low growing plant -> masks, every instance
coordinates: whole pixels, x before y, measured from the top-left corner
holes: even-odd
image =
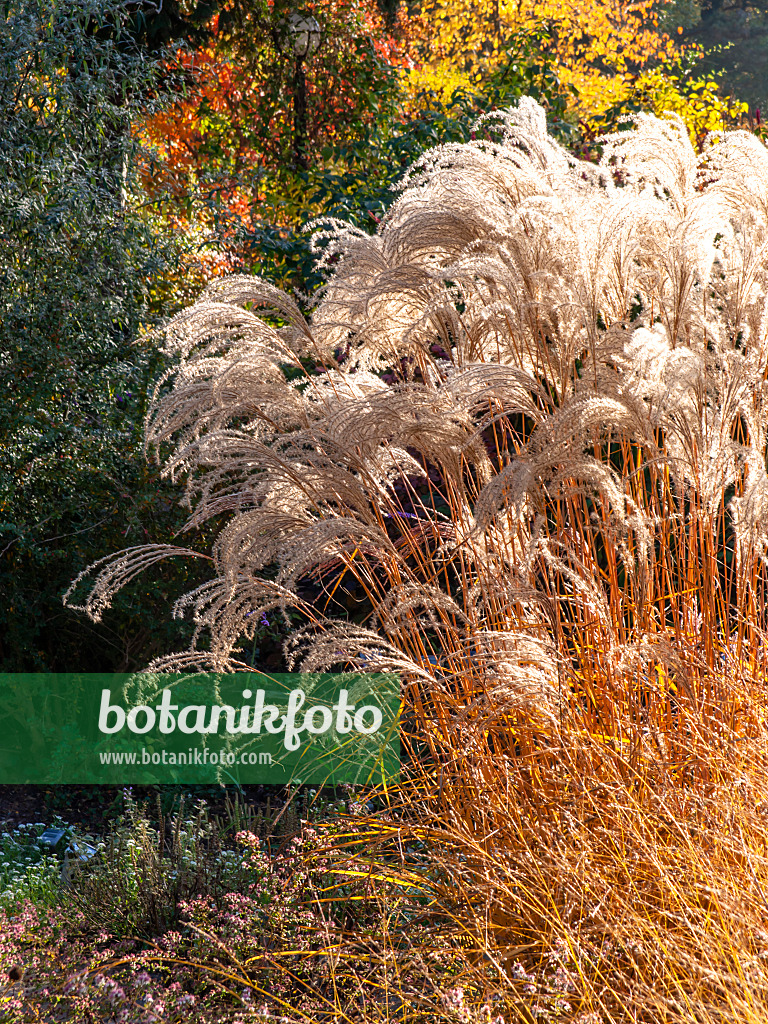
[[[38,905],[54,904],[58,898],[63,854],[58,854],[39,839],[47,827],[62,828],[64,833],[56,847],[64,851],[76,834],[74,828],[56,819],[51,827],[41,823],[22,823],[15,828],[0,832],[0,908],[9,911],[28,900]]]
[[[221,831],[202,800],[193,810],[186,810],[183,797],[175,812],[167,816],[159,812],[152,822],[145,808],[137,804],[127,792],[125,815],[120,825],[109,834],[102,846],[98,860],[79,873],[68,896],[68,902],[86,915],[94,929],[116,936],[156,937],[178,923],[179,903],[203,894],[217,900],[224,894],[243,885],[245,881],[242,863],[231,844],[222,842]]]

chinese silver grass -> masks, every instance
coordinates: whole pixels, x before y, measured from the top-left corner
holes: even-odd
[[[487,993],[489,962],[521,1011],[518,960],[533,972],[558,938],[571,957],[572,1005],[608,1020],[763,1020],[766,978],[754,974],[765,955],[766,827],[765,567],[768,526],[767,427],[768,159],[764,145],[742,132],[714,138],[698,158],[679,123],[644,116],[608,141],[599,165],[575,160],[548,137],[542,109],[528,100],[496,117],[497,139],[433,150],[414,167],[398,200],[374,237],[336,223],[323,236],[329,280],[306,319],[293,300],[254,278],[218,282],[170,325],[165,341],[179,369],[158,387],[147,423],[147,444],[171,477],[186,480],[188,532],[225,515],[211,552],[212,579],[175,603],[196,625],[193,649],[156,661],[155,669],[249,669],[242,647],[267,611],[295,626],[284,647],[289,669],[398,673],[408,714],[402,745],[416,779],[397,806],[364,822],[359,854],[371,879],[388,876],[410,844],[429,852],[432,905],[467,944],[467,977]],[[95,566],[95,587],[82,606],[100,616],[116,588],[174,548],[131,549]],[[352,582],[363,597],[364,622],[348,622],[334,595]]]
[[[505,671],[507,702],[518,692],[552,712],[552,680],[576,679],[587,695],[600,684],[612,692],[670,644],[693,653],[699,707],[714,706],[714,662],[735,631],[741,649],[756,645],[765,621],[761,557],[768,546],[765,404],[768,315],[768,160],[761,142],[739,131],[713,138],[699,158],[679,120],[639,115],[632,127],[608,137],[599,165],[576,160],[548,136],[542,109],[528,99],[486,120],[497,139],[436,148],[414,165],[397,200],[373,237],[342,223],[329,224],[314,240],[330,274],[307,319],[292,299],[260,279],[241,276],[215,283],[168,326],[164,345],[179,361],[173,377],[159,384],[147,422],[147,446],[162,457],[166,476],[185,478],[190,530],[223,512],[232,515],[213,548],[214,581],[176,605],[193,611],[201,660],[234,665],[241,639],[253,635],[256,610],[301,608],[312,625],[292,654],[308,670],[333,662],[374,669],[395,664],[453,697],[451,707],[499,694]],[[321,573],[330,595],[343,578],[356,580],[370,606],[368,634],[306,604],[301,583]],[[499,632],[556,652],[546,666],[480,657],[479,638]],[[137,556],[121,554],[111,574],[102,567],[85,609],[99,616]],[[628,707],[622,729],[648,719],[649,709]],[[601,702],[591,697],[571,703],[572,713],[590,715]],[[698,615],[703,635],[688,643]]]

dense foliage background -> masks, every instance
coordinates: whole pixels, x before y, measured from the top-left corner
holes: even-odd
[[[0,666],[5,672],[134,669],[178,643],[184,624],[168,624],[169,602],[194,582],[194,566],[170,568],[125,590],[103,624],[96,625],[62,606],[61,594],[87,564],[130,544],[169,541],[184,520],[177,493],[143,457],[142,432],[148,393],[167,365],[150,330],[191,299],[209,278],[233,270],[257,271],[306,300],[322,283],[304,227],[317,218],[343,218],[372,233],[395,196],[393,187],[418,154],[442,141],[469,139],[478,114],[530,94],[546,106],[553,131],[577,153],[593,152],[600,132],[619,115],[639,109],[679,111],[698,145],[710,130],[741,123],[759,132],[768,76],[758,53],[767,21],[763,3],[670,2],[612,5],[592,0],[573,12],[551,2],[515,6],[504,2],[315,0],[297,7],[288,0],[229,0],[119,3],[115,0],[7,0],[0,5],[0,302]],[[316,18],[323,35],[317,52],[299,62],[288,25],[295,12]],[[302,160],[297,160],[297,89],[307,89]],[[274,659],[277,639],[265,627],[260,657]],[[734,45],[702,55],[698,43],[709,47],[726,41]]]

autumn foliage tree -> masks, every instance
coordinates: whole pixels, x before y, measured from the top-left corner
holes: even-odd
[[[397,111],[399,91],[398,70],[408,59],[374,0],[316,0],[301,7],[302,16],[315,18],[321,30],[320,48],[303,64],[306,93],[305,158],[298,167],[295,160],[296,59],[289,25],[296,6],[285,0],[263,0],[247,5],[225,4],[210,22],[208,44],[179,54],[178,59],[187,76],[188,89],[171,108],[145,120],[140,131],[149,151],[145,179],[156,195],[165,191],[169,215],[188,230],[214,231],[221,247],[262,222],[285,229],[310,210],[307,170],[334,167],[340,149],[360,139],[372,124],[390,119]],[[232,247],[224,268],[242,265]]]
[[[616,100],[622,91],[625,74],[665,54],[673,55],[677,49],[669,36],[658,30],[655,0],[637,0],[629,4],[611,0],[589,0],[576,4],[558,0],[523,0],[513,3],[508,0],[426,0],[422,7],[424,29],[421,46],[428,66],[435,71],[453,68],[470,79],[486,74],[505,60],[505,41],[512,33],[535,29],[544,24],[548,30],[551,55],[561,71],[563,82],[578,89],[578,107],[582,113],[603,107]]]
[[[649,110],[660,116],[668,109],[683,116],[693,141],[702,144],[708,131],[737,125],[745,107],[725,101],[713,76],[700,73],[692,59],[699,51],[692,45],[684,46],[672,24],[665,21],[667,32],[660,26],[658,0],[635,0],[627,4],[616,0],[585,0],[579,3],[551,0],[425,0],[421,8],[419,47],[423,63],[409,75],[411,92],[416,95],[425,84],[446,94],[455,88],[477,83],[514,65],[520,50],[509,43],[525,35],[543,37],[547,54],[556,70],[571,111],[589,137],[598,135],[623,114]]]

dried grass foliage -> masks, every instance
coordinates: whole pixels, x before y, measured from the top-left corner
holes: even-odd
[[[309,670],[351,666],[400,671],[420,746],[396,828],[424,838],[450,878],[439,896],[503,983],[517,945],[540,957],[558,935],[575,953],[579,1009],[607,1020],[764,1020],[767,892],[765,739],[768,359],[768,153],[755,137],[739,131],[712,138],[698,157],[680,120],[644,116],[607,139],[600,164],[577,161],[548,136],[542,108],[525,98],[517,108],[493,116],[497,140],[441,147],[421,158],[375,237],[337,223],[315,236],[330,277],[307,320],[292,299],[254,277],[219,281],[168,326],[165,344],[179,359],[177,373],[159,386],[147,423],[147,443],[173,479],[185,477],[191,527],[229,513],[212,552],[215,579],[178,603],[210,637],[209,644],[152,666],[237,668],[236,648],[264,610],[299,608],[308,620],[288,644],[292,664]],[[356,626],[302,600],[296,589],[311,573],[320,573],[331,596],[340,579],[355,580],[372,607],[370,621]],[[158,555],[132,549],[101,573],[84,607],[99,616],[117,586]],[[373,842],[387,847],[387,824],[379,821]]]
[[[549,762],[457,758],[456,771],[445,773],[446,809],[439,818],[425,817],[408,832],[429,847],[432,870],[442,869],[432,889],[446,944],[461,933],[465,959],[461,981],[480,1005],[489,991],[503,994],[508,1020],[532,1020],[537,1006],[547,1006],[546,964],[559,947],[568,982],[560,1012],[542,1013],[543,1020],[656,1021],[764,1021],[768,1010],[766,906],[766,768],[763,742],[744,752],[741,779],[733,777],[733,762],[724,752],[710,754],[710,778],[705,785],[694,771],[683,786],[669,769],[674,763],[660,735],[649,735],[638,748],[616,747],[610,752],[594,736],[550,732]],[[371,829],[383,846],[395,846],[400,826],[379,820]],[[539,984],[537,993],[523,988],[514,965],[522,963]]]

